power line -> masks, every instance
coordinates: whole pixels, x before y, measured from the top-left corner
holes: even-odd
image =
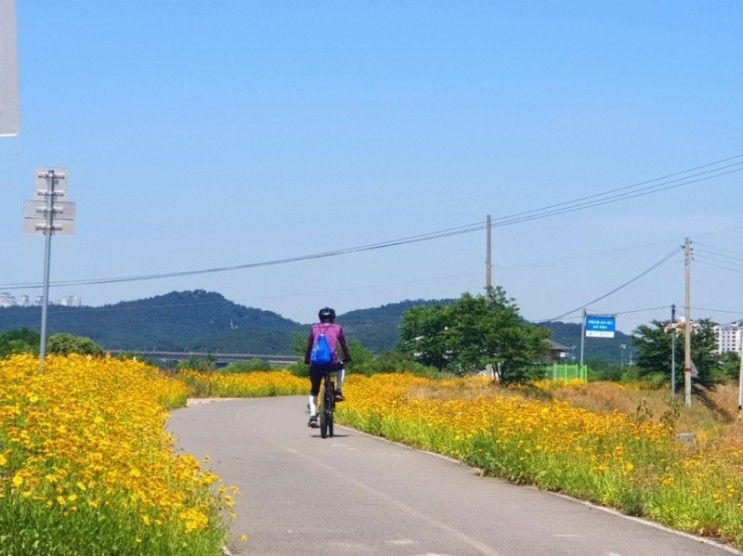
[[[708,255],[708,256],[721,258],[733,261],[728,264],[739,264],[743,263],[743,257],[738,257],[725,254],[702,247],[696,250],[696,252]]]
[[[705,266],[717,268],[733,272],[739,273],[743,273],[743,268],[739,267],[734,267],[728,266],[707,262],[704,260],[698,260],[697,263]]]
[[[597,313],[608,314],[615,315],[615,316],[631,314],[635,313],[646,312],[670,308],[672,305],[664,305],[660,306],[650,307],[644,308],[621,311],[597,311]],[[566,319],[563,317],[559,317],[565,320],[579,320],[582,319],[582,316],[576,316],[574,317],[569,317]],[[543,319],[532,321],[538,323],[550,322],[555,319]]]
[[[583,201],[595,199],[623,191],[634,189],[649,184],[666,180],[670,178],[687,174],[706,168],[743,158],[743,153],[713,162],[691,168],[684,171],[674,173],[630,185],[612,189],[606,191],[577,198],[572,200],[545,206],[538,209],[534,209],[513,214],[505,218],[517,217],[555,208],[561,207]],[[736,166],[742,164],[743,162],[737,162],[732,164],[703,172],[668,182],[670,183],[696,176]],[[650,188],[655,187],[658,185],[648,187]]]
[[[652,307],[616,312],[611,313],[617,315],[622,315],[659,310],[664,309],[669,309],[673,305],[665,305]]]
[[[718,313],[739,314],[743,314],[743,311],[736,311],[720,309],[716,309],[703,307],[696,307],[696,306],[691,308],[698,310],[711,312]]]
[[[558,316],[551,319],[547,322],[559,320],[560,319],[608,297],[613,294],[630,285],[651,272],[669,260],[678,253],[678,249],[675,249],[650,267],[639,274],[599,297],[577,307]]]
[[[695,253],[695,259],[698,259],[715,262],[727,265],[731,267],[736,267],[743,268],[743,262],[738,262],[727,260],[722,259],[715,256],[711,256],[703,251]]]
[[[660,184],[656,186],[652,190],[626,193],[590,202],[576,204],[576,205],[550,211],[543,212],[530,216],[515,219],[497,220],[495,226],[505,226],[572,212],[609,204],[633,198],[645,196],[650,194],[672,189],[691,184],[709,180],[718,177],[743,171],[742,167],[737,169],[679,183],[667,184]]]
[[[494,227],[502,227],[617,202],[687,185],[742,171],[743,160],[693,174],[696,170],[718,166],[723,163],[743,158],[743,153],[680,172],[622,187],[527,211],[518,212],[495,219]],[[53,286],[74,286],[95,285],[182,277],[247,269],[293,263],[381,249],[396,246],[438,239],[476,232],[484,229],[486,224],[482,221],[396,239],[317,253],[249,263],[193,270],[91,279],[81,279],[52,282]],[[0,288],[7,290],[27,289],[41,287],[36,283],[10,283],[0,284]],[[688,175],[670,180],[668,178],[684,175]],[[719,171],[734,168],[724,172]]]

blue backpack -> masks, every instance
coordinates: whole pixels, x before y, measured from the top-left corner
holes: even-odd
[[[324,333],[320,333],[315,339],[310,356],[310,363],[315,364],[322,365],[331,363],[333,359],[333,354]]]

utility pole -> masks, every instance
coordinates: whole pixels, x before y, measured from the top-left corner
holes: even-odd
[[[671,358],[671,397],[675,399],[676,387],[676,317],[676,305],[672,303],[671,310],[671,347],[672,351]]]
[[[691,397],[691,374],[692,370],[691,351],[691,330],[692,326],[691,313],[691,299],[690,270],[692,257],[691,256],[691,240],[687,237],[684,244],[685,266],[685,318],[684,339],[685,343],[684,350],[684,377],[685,399],[685,406],[690,407],[692,402]]]
[[[579,362],[581,370],[583,368],[584,358],[585,331],[587,313],[586,308],[583,308],[581,322],[581,327],[580,350],[580,357]]]
[[[487,215],[486,220],[486,228],[487,232],[486,237],[486,293],[489,292],[492,287],[492,228],[491,215]]]
[[[743,321],[738,324],[739,328],[740,340],[739,342],[740,346],[740,351],[739,356],[740,356],[739,379],[739,389],[738,410],[739,418],[743,418]]]

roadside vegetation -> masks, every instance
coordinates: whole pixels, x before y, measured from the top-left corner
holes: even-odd
[[[190,455],[177,455],[164,428],[170,408],[183,406],[190,391],[184,384],[163,377],[157,369],[140,362],[77,355],[48,357],[43,372],[39,372],[38,360],[29,354],[0,359],[0,553],[17,555],[66,554],[218,554],[226,534],[223,517],[231,508],[233,493]]]
[[[246,372],[207,372],[192,370],[185,370],[174,374],[175,378],[187,386],[194,397],[255,397],[293,395],[306,394],[308,389],[308,380],[296,376],[285,370]]]
[[[409,309],[401,319],[401,341],[395,349],[375,354],[353,339],[349,343],[353,361],[347,366],[346,401],[337,407],[339,421],[370,433],[460,459],[488,474],[589,500],[686,531],[720,538],[743,549],[743,423],[737,413],[738,354],[716,354],[713,323],[701,320],[692,331],[692,355],[696,370],[693,407],[684,407],[681,341],[677,343],[676,397],[670,397],[671,340],[666,323],[656,321],[638,328],[632,336],[633,364],[619,365],[598,359],[589,360],[588,382],[546,380],[547,350],[545,330],[523,321],[515,304],[500,288],[481,295]],[[0,332],[0,391],[0,554],[140,554],[217,554],[226,534],[225,518],[231,511],[233,494],[190,456],[176,456],[164,429],[168,409],[184,405],[187,397],[251,397],[307,394],[309,369],[301,362],[281,371],[262,360],[241,361],[218,370],[212,358],[186,360],[166,374],[130,355],[108,360],[90,339],[61,334],[50,337],[51,355],[44,373],[37,373],[38,333],[27,330]],[[294,342],[296,355],[303,355],[307,338],[297,335]],[[487,367],[496,381],[478,375]]]
[[[501,388],[490,386],[481,378],[435,380],[409,375],[378,375],[371,377],[351,376],[344,390],[348,401],[337,407],[339,420],[360,430],[450,456],[482,469],[485,474],[561,492],[619,509],[631,515],[646,517],[685,531],[721,538],[743,548],[743,436],[740,422],[708,427],[701,422],[693,439],[681,443],[674,434],[683,412],[673,418],[667,414],[654,415],[639,388],[607,387],[618,390],[607,397],[604,384],[595,390],[581,385],[582,393],[569,395],[570,386],[551,391],[538,388]],[[630,414],[612,409],[610,399],[620,400],[620,391],[639,403]],[[581,408],[598,402],[610,405],[603,410]],[[695,416],[682,416],[693,422]]]

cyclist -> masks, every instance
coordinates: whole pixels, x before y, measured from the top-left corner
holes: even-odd
[[[321,382],[325,374],[329,372],[336,372],[336,381],[335,400],[339,402],[344,400],[342,389],[344,374],[343,363],[349,362],[351,358],[342,327],[335,323],[335,310],[329,307],[324,307],[318,312],[319,323],[313,324],[309,337],[305,353],[305,363],[310,365],[311,392],[309,399],[310,416],[308,426],[314,428],[318,427],[317,408],[317,403]],[[316,340],[320,335],[324,335],[332,354],[332,359],[330,363],[324,364],[311,363],[311,353]],[[343,358],[339,359],[337,347],[340,343]]]

